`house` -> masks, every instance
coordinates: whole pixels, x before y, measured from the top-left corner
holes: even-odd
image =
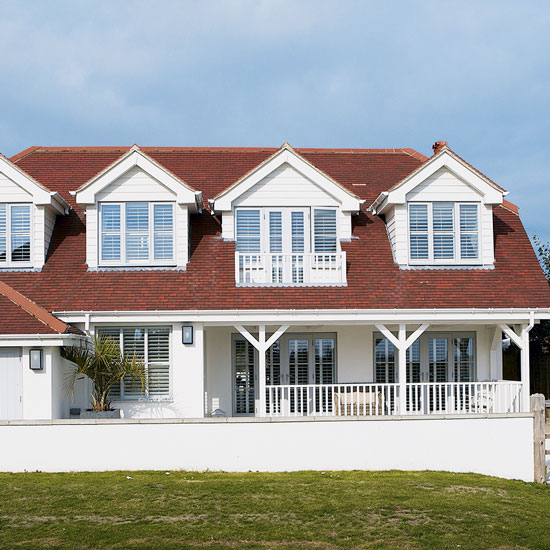
[[[529,330],[550,315],[550,291],[515,206],[506,199],[507,192],[452,151],[445,142],[436,142],[429,158],[411,149],[294,149],[286,143],[279,148],[95,147],[32,147],[10,158],[0,157],[0,415],[11,427],[39,420],[69,419],[71,409],[86,407],[90,388],[83,379],[74,397],[62,385],[69,365],[59,356],[59,346],[83,343],[90,334],[105,334],[119,341],[124,352],[136,352],[145,358],[148,382],[144,390],[123,379],[112,395],[125,423],[135,419],[166,422],[202,420],[201,425],[250,430],[238,437],[248,439],[259,426],[276,425],[299,431],[324,418],[335,436],[349,429],[351,419],[364,430],[393,430],[393,421],[420,420],[427,434],[450,434],[456,425],[482,444],[489,434],[522,432],[515,441],[525,440],[529,417]],[[502,337],[510,338],[521,350],[521,381],[502,380]],[[208,467],[218,464],[198,460],[194,465]]]

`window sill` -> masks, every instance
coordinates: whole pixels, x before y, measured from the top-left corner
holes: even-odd
[[[139,266],[135,265],[111,265],[109,266],[100,266],[92,268],[88,267],[88,271],[98,271],[102,272],[109,271],[186,271],[186,265],[181,266],[169,265],[143,265]]]
[[[114,404],[129,404],[131,403],[148,404],[160,403],[159,404],[173,403],[174,399],[170,396],[168,397],[160,398],[143,398],[113,399],[112,402]]]

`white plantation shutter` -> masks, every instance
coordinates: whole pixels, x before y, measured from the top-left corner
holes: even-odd
[[[236,211],[237,240],[236,243],[236,250],[240,252],[251,253],[259,253],[261,250],[261,235],[260,210],[248,210],[240,209]]]
[[[447,338],[429,338],[429,382],[447,382],[448,364],[448,342]]]
[[[149,328],[148,333],[147,360],[148,362],[148,392],[150,396],[165,396],[169,395],[169,356],[170,330],[167,328]]]
[[[153,204],[154,256],[154,260],[169,259],[173,259],[174,240],[173,219],[173,204]]]
[[[450,259],[454,258],[454,221],[453,217],[454,207],[454,203],[433,203],[433,252],[435,260],[442,259]]]
[[[254,387],[254,348],[251,343],[245,340],[238,339],[233,341],[234,345],[235,384],[235,414],[253,414],[255,410]]]
[[[414,260],[419,259],[429,259],[429,248],[428,244],[429,240],[428,235],[428,205],[424,204],[411,204],[409,207],[409,227],[410,249],[410,258]]]
[[[336,216],[336,210],[322,209],[314,209],[314,252],[329,253],[333,253],[337,251],[337,239]]]
[[[460,253],[462,259],[474,259],[478,258],[478,206],[475,204],[460,204]]]
[[[8,257],[7,250],[7,206],[4,204],[0,204],[0,263],[6,262]]]
[[[102,251],[101,256],[102,260],[111,261],[116,261],[121,259],[121,205],[117,204],[103,204],[101,207],[101,237]]]
[[[335,340],[331,338],[314,339],[315,363],[315,384],[331,384],[334,382],[335,360]]]
[[[278,211],[269,212],[269,249],[271,253],[282,253],[282,212]]]
[[[149,207],[148,203],[126,203],[126,258],[129,261],[144,260],[149,260]]]
[[[31,229],[30,214],[30,206],[26,205],[15,205],[11,207],[11,260],[14,262],[30,262],[30,246],[31,238],[30,233]]]
[[[474,351],[473,338],[471,337],[456,337],[453,339],[454,349],[454,382],[464,382],[471,381],[473,377],[474,359],[473,349]]]
[[[292,253],[303,253],[305,249],[305,234],[304,213],[300,211],[293,211],[291,214],[291,227],[292,249]]]
[[[412,345],[407,348],[406,353],[406,357],[407,379],[407,383],[416,383],[420,382],[420,339],[417,339]]]
[[[146,372],[146,388],[142,389],[140,381],[129,377],[125,378],[111,390],[111,397],[125,399],[137,399],[145,397],[157,398],[170,396],[170,327],[160,327],[148,328],[142,327],[100,327],[97,334],[103,337],[111,337],[119,343],[122,353],[126,356],[131,358],[134,354],[145,362]]]
[[[375,343],[375,383],[395,383],[395,349],[393,344],[386,338],[376,338]]]

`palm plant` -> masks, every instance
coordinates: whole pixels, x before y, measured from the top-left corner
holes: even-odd
[[[113,387],[126,377],[140,382],[143,390],[145,388],[146,380],[145,364],[141,358],[135,354],[131,355],[123,355],[118,342],[109,336],[95,336],[86,347],[67,346],[61,348],[61,356],[76,366],[69,374],[67,379],[69,389],[73,394],[77,378],[83,374],[92,380],[93,388],[90,400],[93,411],[111,411],[111,402],[110,393]]]

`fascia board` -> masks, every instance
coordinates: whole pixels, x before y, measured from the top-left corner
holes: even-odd
[[[503,199],[503,192],[497,189],[474,171],[446,151],[444,153],[430,161],[419,170],[403,182],[396,188],[388,192],[388,203],[395,204],[403,204],[407,201],[405,196],[441,168],[445,167],[476,190],[483,198],[485,204],[501,204]]]
[[[22,334],[20,335],[0,335],[0,348],[5,347],[31,347],[39,345],[49,347],[59,347],[67,345],[67,343],[83,341],[87,339],[87,337],[82,335],[66,334],[68,335],[44,335],[38,334],[36,335]]]
[[[94,204],[96,194],[121,177],[130,170],[136,166],[140,168],[169,189],[176,195],[177,202],[181,204],[195,204],[196,200],[196,192],[178,179],[145,156],[140,151],[134,150],[126,156],[98,176],[76,191],[76,202],[80,204]]]
[[[349,192],[326,176],[295,153],[285,148],[277,153],[261,165],[254,171],[246,176],[226,192],[221,194],[214,201],[214,210],[218,212],[229,211],[232,209],[232,204],[235,200],[278,168],[285,163],[287,163],[341,203],[342,210],[347,211],[358,211],[362,201],[358,198],[353,196]]]
[[[24,173],[8,160],[4,157],[0,155],[0,173],[3,173],[6,177],[14,182],[30,194],[33,196],[33,204],[38,205],[47,205],[52,204],[52,197],[51,192],[41,185],[35,180]]]

